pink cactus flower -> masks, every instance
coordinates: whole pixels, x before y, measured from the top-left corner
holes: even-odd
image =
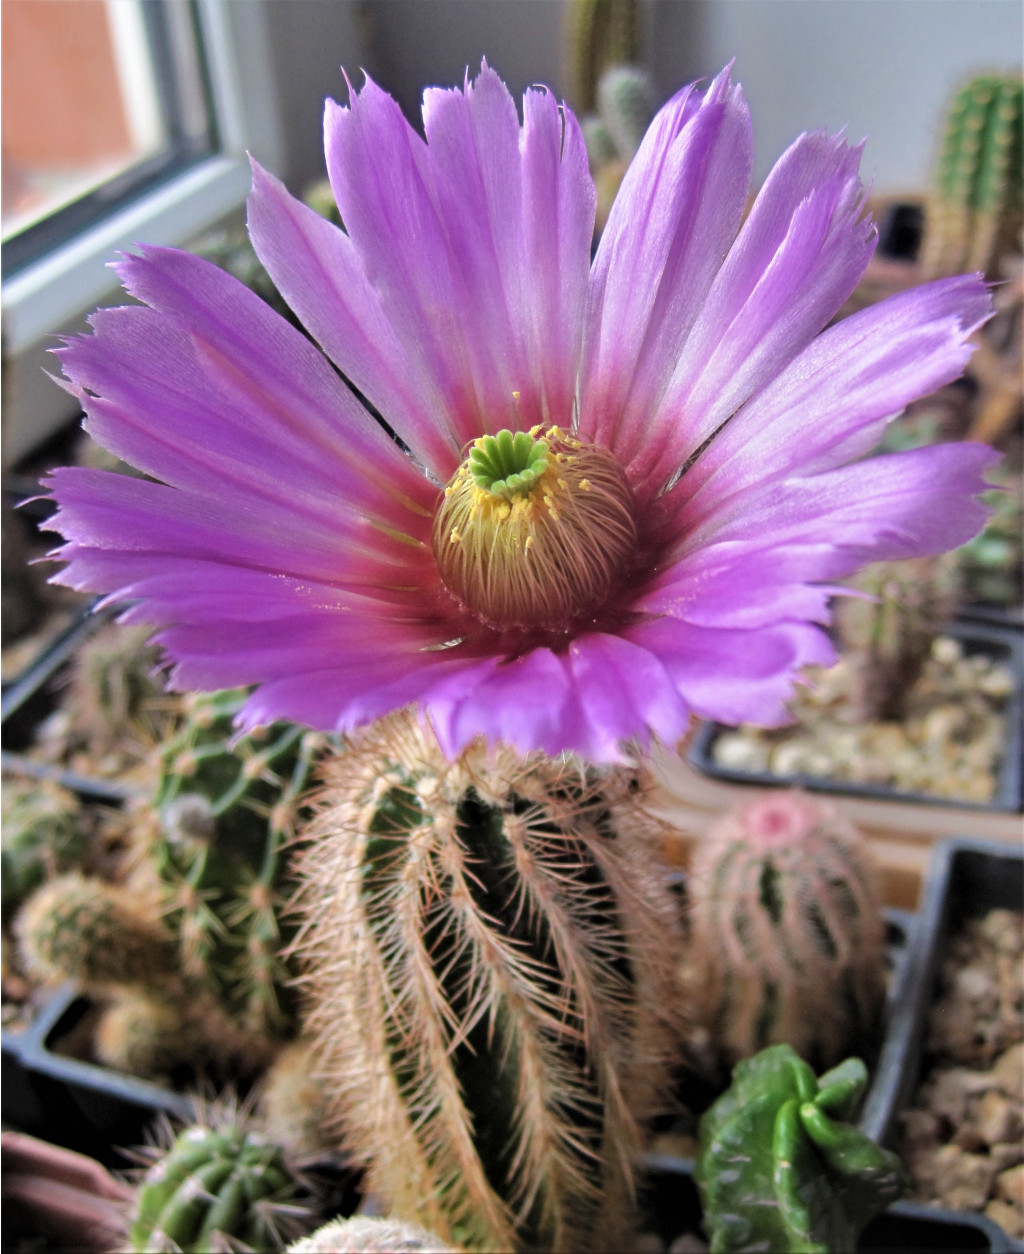
[[[989,315],[989,296],[980,275],[936,281],[828,326],[861,277],[876,243],[857,173],[861,148],[819,131],[801,135],[779,160],[744,220],[753,151],[749,109],[727,68],[704,90],[687,86],[659,112],[625,178],[591,266],[595,195],[577,119],[541,88],[525,93],[522,122],[501,79],[487,66],[461,90],[426,91],[423,139],[370,80],[345,106],[326,105],[326,162],[345,230],[315,215],[257,164],[248,215],[252,242],[275,283],[322,351],[221,270],[182,251],[147,247],[117,267],[137,306],[97,311],[92,331],[57,350],[93,436],[151,480],[73,468],[53,473],[63,583],[133,603],[125,616],[157,625],[176,689],[256,685],[243,715],[247,725],[282,718],[342,731],[414,702],[452,756],[476,737],[606,762],[621,759],[625,747],[678,739],[692,715],[777,725],[802,667],[834,658],[825,631],[835,583],[867,562],[936,553],[970,539],[987,512],[975,499],[997,455],[979,444],[944,445],[865,459],[895,412],[959,375],[971,351],[965,340]]]

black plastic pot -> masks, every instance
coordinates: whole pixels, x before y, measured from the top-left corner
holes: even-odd
[[[861,1234],[855,1254],[937,1254],[955,1251],[986,1251],[992,1254],[1010,1254],[1020,1248],[994,1223],[985,1216],[939,1210],[908,1202],[898,1202],[870,1222]],[[684,1232],[701,1236],[702,1208],[691,1165],[686,1160],[651,1155],[645,1161],[645,1177],[641,1184],[640,1204],[643,1215],[642,1229],[657,1233],[667,1247]]]
[[[1006,726],[1005,750],[991,802],[979,803],[921,793],[912,793],[881,785],[863,784],[800,773],[782,776],[766,771],[745,771],[721,767],[714,761],[714,747],[719,737],[732,729],[716,722],[705,722],[698,730],[688,754],[688,761],[704,775],[724,782],[761,787],[798,787],[813,791],[867,798],[987,811],[1021,812],[1024,808],[1024,637],[1019,630],[974,622],[956,622],[942,632],[960,641],[968,655],[984,653],[1008,664],[1012,670],[1016,681],[1004,711]]]
[[[924,887],[921,910],[909,950],[906,986],[901,1003],[895,1007],[880,1072],[861,1126],[873,1139],[893,1145],[897,1137],[899,1112],[911,1103],[920,1078],[923,1048],[929,1014],[947,941],[967,919],[982,916],[995,907],[1024,912],[1024,849],[996,843],[957,838],[935,845]]]
[[[192,1099],[149,1082],[56,1052],[54,1045],[70,1032],[89,1006],[70,983],[54,994],[25,1031],[5,1031],[0,1038],[3,1067],[2,1116],[6,1125],[91,1156],[107,1165],[124,1166],[127,1160],[118,1150],[144,1143],[148,1129],[160,1115],[188,1121],[194,1112]]]

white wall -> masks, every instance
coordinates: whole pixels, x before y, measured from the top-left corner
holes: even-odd
[[[652,62],[660,85],[666,93],[693,77],[712,74],[733,57],[752,108],[758,152],[756,178],[763,178],[773,161],[799,132],[824,126],[835,131],[845,126],[851,139],[868,138],[862,170],[878,192],[892,192],[926,185],[935,153],[937,124],[951,89],[967,75],[993,68],[1020,69],[1024,55],[1024,9],[1018,0],[652,0]]]

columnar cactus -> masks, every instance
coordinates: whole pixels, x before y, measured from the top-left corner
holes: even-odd
[[[794,791],[767,795],[728,814],[715,824],[698,847],[689,883],[691,940],[687,964],[695,1027],[694,1051],[713,1079],[721,1076],[723,1069],[771,1044],[785,1042],[817,1066],[829,1066],[861,1042],[875,1025],[884,993],[884,931],[878,900],[857,832],[828,805]]]
[[[902,721],[907,700],[929,656],[934,639],[952,615],[959,600],[961,588],[957,553],[896,561],[866,567],[851,585],[863,596],[841,597],[836,617],[843,648],[854,670],[854,707],[860,719]]]
[[[642,16],[638,0],[571,0],[568,10],[565,37],[566,67],[571,103],[578,114],[593,112],[597,107],[598,82],[608,66],[639,62],[642,49]]]
[[[1019,252],[1022,223],[1024,160],[1022,153],[1022,102],[1024,82],[1019,76],[984,75],[974,78],[955,94],[947,117],[933,192],[928,205],[922,266],[928,276],[953,275],[964,271],[983,270],[992,278],[1000,278],[998,260],[1009,251]]]
[[[407,714],[371,727],[326,769],[326,788],[302,858],[304,924],[299,936],[312,1002],[307,1020],[330,1094],[327,1107],[394,1216],[422,1224],[444,1240],[482,1249],[619,1249],[631,1194],[631,1166],[645,1118],[665,1100],[679,1008],[673,966],[677,911],[626,773],[598,778],[580,764],[473,746],[455,763],[447,763],[430,734]]]
[[[232,723],[245,698],[239,690],[189,698],[186,721],[161,752],[162,774],[154,803],[158,821],[143,834],[142,851],[159,885],[165,924],[179,938],[181,971],[186,981],[213,994],[229,1018],[244,1031],[263,1037],[287,1036],[293,1028],[293,1009],[286,986],[291,976],[282,954],[285,939],[280,909],[291,889],[285,847],[293,833],[320,738],[283,722],[239,740]]]
[[[310,1207],[301,1199],[305,1188],[299,1176],[291,1169],[281,1149],[250,1129],[242,1117],[210,1127],[199,1123],[184,1130],[164,1154],[149,1153],[154,1160],[139,1186],[129,1231],[129,1248],[135,1254],[176,1250],[182,1254],[209,1254],[213,1251],[254,1250],[267,1254],[283,1250],[286,1243],[309,1223]]]
[[[829,1254],[856,1249],[858,1234],[871,1218],[901,1195],[905,1176],[897,1156],[879,1147],[848,1122],[868,1080],[862,1061],[852,1057],[820,1078],[786,1045],[776,1045],[737,1065],[731,1088],[710,1108],[701,1121],[696,1177],[702,1196],[711,1254],[793,1254]]]

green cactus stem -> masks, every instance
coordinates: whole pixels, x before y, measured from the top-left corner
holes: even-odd
[[[288,987],[292,974],[282,954],[290,934],[281,917],[283,904],[291,889],[285,846],[294,837],[314,759],[323,739],[284,722],[239,739],[233,722],[247,694],[239,690],[189,697],[185,722],[161,752],[161,775],[154,806],[159,822],[149,826],[141,843],[148,870],[158,882],[166,925],[179,940],[181,971],[186,981],[212,994],[238,1027],[257,1036],[287,1037],[294,1029],[294,1000]]]
[[[611,65],[635,63],[640,60],[642,48],[642,16],[639,0],[570,0],[566,16],[565,41],[566,69],[570,100],[578,114],[594,112],[597,107],[598,84],[604,71]]]
[[[928,206],[922,266],[928,278],[982,269],[991,279],[1000,277],[1000,259],[1010,252],[1019,252],[1022,223],[1024,160],[1022,153],[1022,101],[1024,82],[1019,76],[983,75],[971,80],[955,94],[948,113],[931,196]]]
[[[8,921],[23,901],[49,877],[69,871],[86,863],[92,850],[89,827],[78,799],[71,793],[50,781],[11,777],[4,780],[2,795],[2,825],[0,829],[0,887],[4,920]]]
[[[901,1195],[905,1182],[900,1160],[848,1123],[867,1083],[867,1071],[860,1059],[850,1058],[820,1078],[787,1045],[776,1045],[737,1065],[731,1088],[708,1110],[701,1122],[696,1178],[702,1197],[711,1254],[838,1254],[856,1249],[858,1235],[868,1221]]]
[[[141,901],[135,893],[73,871],[44,885],[27,901],[14,922],[26,973],[49,982],[72,979],[98,991],[159,981],[173,971],[174,953],[170,935],[156,920],[152,902]]]
[[[556,762],[473,745],[455,764],[445,760],[434,738],[406,713],[371,727],[325,768],[327,785],[303,857],[301,950],[312,1003],[306,1026],[316,1044],[331,1117],[395,1217],[421,1224],[448,1241],[478,1250],[621,1248],[632,1196],[632,1166],[646,1118],[665,1102],[680,1010],[676,987],[677,912],[660,865],[651,822],[643,820],[627,773],[597,776],[568,758]]]
[[[951,618],[962,594],[958,554],[953,553],[874,564],[865,568],[851,585],[860,595],[841,598],[835,615],[844,653],[850,657],[855,674],[854,703],[857,716],[864,721],[903,721],[909,698],[930,654],[934,639]]]
[[[129,1230],[129,1247],[133,1254],[168,1251],[190,1254],[208,1254],[212,1251],[253,1250],[268,1254],[278,1251],[309,1222],[310,1208],[301,1198],[305,1190],[300,1177],[290,1168],[281,1149],[247,1127],[243,1118],[213,1127],[197,1124],[185,1129],[163,1155],[148,1155],[155,1159],[139,1185]]]
[[[874,880],[859,834],[828,804],[796,792],[779,791],[732,811],[712,826],[698,848],[689,882],[691,939],[686,962],[694,1023],[693,1052],[712,1080],[720,1081],[733,1063],[769,1045],[786,1042],[817,1066],[829,1066],[872,1037],[884,997],[884,927]]]

